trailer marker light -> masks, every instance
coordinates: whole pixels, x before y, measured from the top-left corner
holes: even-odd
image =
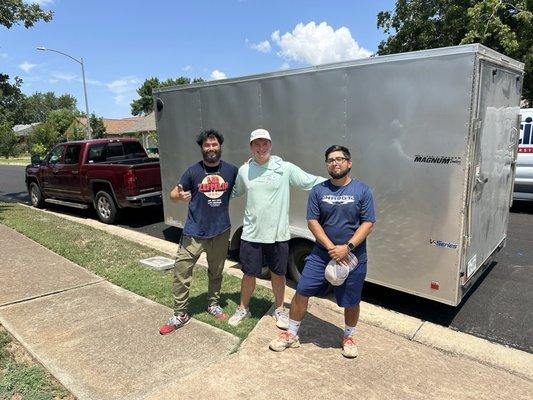
[[[435,281],[431,281],[430,288],[434,290],[439,290],[440,284],[439,286],[439,282]]]

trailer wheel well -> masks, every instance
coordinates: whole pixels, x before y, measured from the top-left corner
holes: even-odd
[[[314,246],[314,242],[308,239],[302,238],[294,238],[289,241],[289,253],[287,269],[290,277],[296,282],[298,282],[301,276],[303,269],[305,259],[312,250]]]

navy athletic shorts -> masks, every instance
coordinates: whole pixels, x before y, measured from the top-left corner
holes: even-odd
[[[271,243],[272,244],[249,242],[250,241],[241,240],[240,251],[240,262],[244,274],[255,277],[261,276],[262,267],[264,265],[270,269],[274,274],[282,276],[286,274],[287,270],[288,252],[289,246],[287,241]]]
[[[306,259],[302,274],[297,286],[297,293],[307,297],[323,295],[326,293],[329,283],[325,277],[325,268],[331,259],[327,252],[315,248]],[[334,292],[338,306],[345,308],[355,307],[359,304],[364,281],[366,276],[367,267],[366,262],[359,264],[356,269],[352,270],[343,284],[339,286],[333,286]]]

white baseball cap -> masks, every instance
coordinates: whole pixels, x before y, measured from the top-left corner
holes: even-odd
[[[325,271],[325,276],[326,280],[330,282],[334,286],[339,286],[343,284],[347,277],[349,273],[349,267],[340,264],[333,260],[331,260],[327,265]]]
[[[250,144],[253,140],[262,138],[271,141],[271,138],[269,132],[265,129],[257,129],[253,131],[252,131],[250,135]]]

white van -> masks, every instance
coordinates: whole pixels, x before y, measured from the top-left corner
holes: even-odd
[[[526,200],[533,201],[533,108],[520,109],[521,117],[520,136],[517,159],[516,172],[514,187],[514,193],[513,198],[516,200]]]

